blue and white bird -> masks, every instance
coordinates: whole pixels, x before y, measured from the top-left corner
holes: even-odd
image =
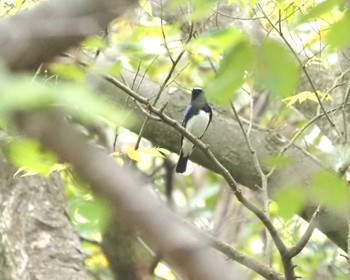
[[[188,106],[185,111],[184,118],[182,125],[186,130],[195,136],[200,139],[204,134],[208,127],[212,119],[212,109],[208,104],[204,93],[201,88],[193,88],[192,93],[191,102]],[[180,154],[176,168],[176,173],[183,173],[186,171],[187,163],[188,159],[192,152],[194,148],[194,144],[187,139],[182,136],[181,141],[181,147]]]

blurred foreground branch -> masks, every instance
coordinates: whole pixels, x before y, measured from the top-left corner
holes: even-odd
[[[115,18],[123,14],[127,9],[131,9],[138,2],[133,0],[77,0],[73,1],[67,0],[51,0],[32,9],[20,12],[16,15],[0,20],[0,56],[7,66],[13,70],[19,70],[32,69],[49,60],[68,48],[74,46],[87,37],[96,34],[106,28],[109,22]]]
[[[153,250],[159,252],[167,263],[187,279],[231,279],[244,279],[235,269],[232,263],[225,260],[224,256],[208,246],[206,241],[196,236],[196,230],[187,224],[158,201],[152,192],[144,187],[142,182],[138,181],[132,173],[119,167],[114,160],[102,151],[87,143],[87,139],[68,125],[61,117],[53,113],[39,113],[34,115],[22,114],[17,115],[16,121],[23,133],[40,141],[46,147],[57,153],[64,160],[73,164],[74,169],[85,181],[91,185],[93,191],[103,197],[110,203],[115,206],[122,223],[126,226],[136,228],[150,245]]]

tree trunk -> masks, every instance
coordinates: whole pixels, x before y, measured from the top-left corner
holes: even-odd
[[[79,238],[72,226],[65,212],[66,205],[63,185],[58,175],[54,174],[46,178],[38,176],[12,177],[16,170],[3,159],[0,162],[0,268],[0,279],[9,280],[60,280],[64,279],[77,280],[86,280],[87,276],[84,264],[84,256],[81,250]]]
[[[227,169],[239,183],[253,190],[259,190],[256,186],[261,183],[260,178],[255,168],[251,155],[239,126],[230,111],[220,108],[214,108],[213,115],[213,120],[207,132],[203,137],[203,141],[208,144],[216,157]],[[329,169],[313,156],[296,145],[292,145],[285,153],[289,160],[289,165],[283,168],[275,171],[269,179],[269,189],[271,193],[284,186],[303,186],[306,193],[309,183],[316,172]],[[112,84],[99,78],[91,77],[91,83],[95,84],[98,89],[105,94],[110,101],[122,106],[127,105],[134,114],[134,118],[130,118],[124,121],[124,125],[134,132],[138,133],[145,117],[141,110],[129,99],[127,94]],[[251,142],[262,164],[265,159],[278,155],[277,154],[289,141],[270,130],[253,127],[250,134]],[[153,142],[155,146],[164,147],[175,153],[179,152],[180,134],[167,124],[153,120],[149,120],[144,128],[142,136]],[[338,213],[330,210],[323,212],[319,220],[318,229],[325,234],[341,248],[346,250],[347,239],[347,222],[343,213]],[[189,102],[190,96],[184,96],[180,90],[169,95],[166,91],[161,94],[158,104],[159,109],[166,104],[165,113],[176,120],[181,121],[183,114],[183,110]],[[135,79],[135,85],[143,81],[138,92],[141,96],[148,98],[154,97],[154,93],[158,91],[159,85],[145,78],[139,77]],[[217,171],[201,150],[195,149],[190,159],[207,168]],[[310,219],[316,207],[311,197],[310,201],[301,214],[306,220]],[[131,84],[136,74],[125,70],[123,77],[127,84]],[[265,171],[269,170],[267,166]]]

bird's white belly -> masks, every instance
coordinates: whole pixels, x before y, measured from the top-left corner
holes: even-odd
[[[193,134],[195,136],[199,138],[202,137],[208,125],[210,118],[210,117],[209,113],[202,111],[200,111],[198,115],[193,116],[187,123],[186,126],[186,130]],[[185,138],[184,137],[182,148],[184,155],[188,155],[191,153],[194,146],[190,141]]]

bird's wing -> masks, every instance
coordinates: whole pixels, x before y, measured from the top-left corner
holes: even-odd
[[[193,106],[191,105],[193,104],[189,104],[186,109],[184,113],[184,119],[182,125],[185,127],[188,120],[191,114],[190,113],[191,110]]]
[[[207,129],[212,119],[212,114],[213,116],[212,109],[207,103],[202,109],[204,111],[208,113],[209,115],[209,121],[207,127]]]

